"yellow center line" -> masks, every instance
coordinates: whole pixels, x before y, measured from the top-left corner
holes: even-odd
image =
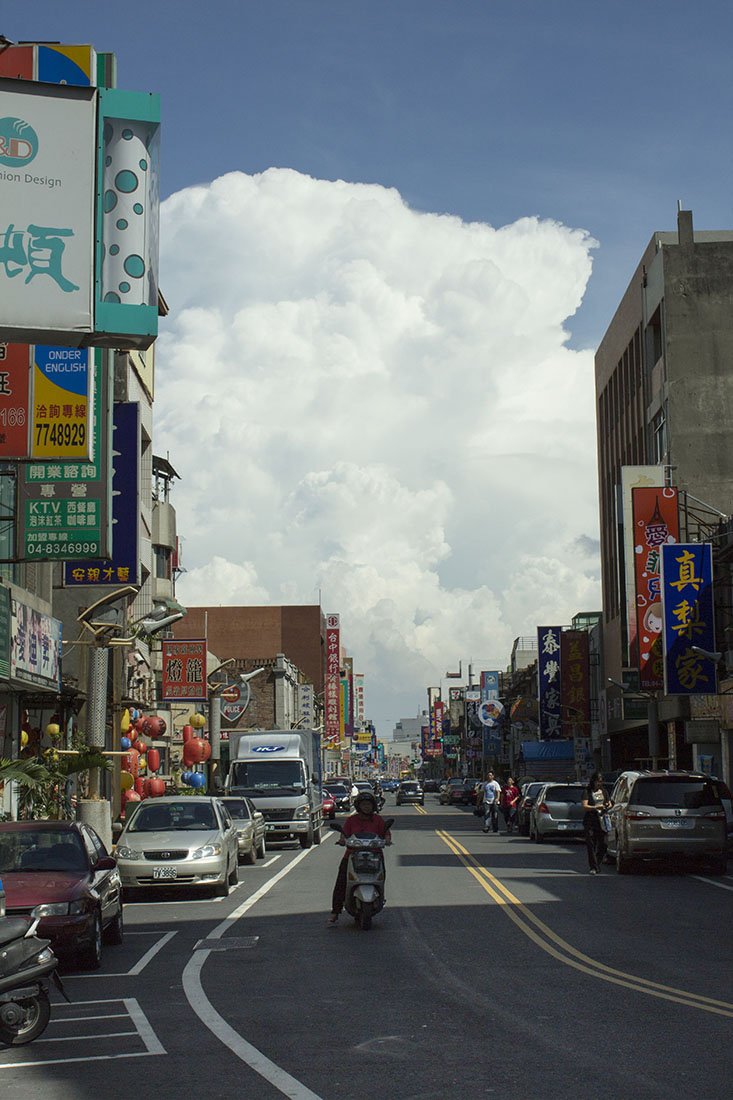
[[[564,964],[601,980],[653,996],[728,1017],[733,1017],[733,1004],[716,1000],[655,982],[606,966],[577,950],[559,936],[533,913],[502,883],[486,869],[451,835],[441,830],[436,830],[436,834],[453,852],[484,889],[523,932],[544,951]],[[561,950],[556,949],[552,944],[556,944]]]
[[[422,807],[417,804],[413,804],[413,808],[423,815],[427,815],[427,811]]]

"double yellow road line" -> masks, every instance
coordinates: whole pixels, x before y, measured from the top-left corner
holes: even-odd
[[[453,836],[442,830],[436,830],[437,835],[457,857],[492,899],[503,908],[504,912],[524,934],[545,952],[560,962],[592,977],[651,996],[727,1017],[733,1017],[733,1004],[702,996],[654,982],[610,967],[587,956],[570,945],[545,924],[490,872],[479,863]]]

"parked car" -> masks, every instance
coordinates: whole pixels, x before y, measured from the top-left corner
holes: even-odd
[[[617,871],[627,874],[636,862],[663,859],[679,859],[705,865],[715,874],[724,874],[727,869],[727,838],[726,813],[721,798],[723,787],[718,781],[703,773],[679,772],[626,771],[618,779],[613,790],[610,814],[611,828],[608,838],[608,855],[615,857]]]
[[[424,806],[424,795],[423,790],[417,781],[403,781],[398,787],[396,794],[396,803],[398,806],[406,803],[417,803]]]
[[[536,794],[543,787],[544,783],[535,781],[525,784],[521,787],[517,813],[517,823],[519,835],[529,836],[530,828],[530,817],[531,809],[534,804]]]
[[[581,804],[585,795],[586,785],[579,783],[544,783],[536,794],[534,804],[530,811],[530,838],[541,844],[547,837],[572,836],[583,839],[584,831],[583,822],[584,812]]]
[[[23,821],[0,823],[0,875],[6,895],[6,917],[28,916],[39,919],[38,935],[51,941],[53,949],[58,955],[71,957],[89,969],[97,969],[101,963],[103,938],[116,945],[123,940],[123,915],[122,884],[116,861],[107,851],[95,830],[85,824],[67,821]]]
[[[348,813],[350,809],[350,802],[349,787],[344,784],[328,780],[323,786],[324,800],[327,793],[333,799],[336,813]],[[326,811],[324,810],[324,816]]]
[[[227,897],[230,886],[238,882],[238,835],[230,815],[220,799],[203,796],[163,796],[141,802],[120,835],[115,852],[123,885],[126,890],[138,887],[189,887],[198,886],[212,888],[218,896]]]
[[[444,789],[440,792],[439,801],[442,804],[470,804],[475,798],[475,781],[473,780],[458,778],[453,778],[448,781]]]
[[[252,801],[246,797],[227,796],[220,799],[231,817],[238,836],[238,855],[239,861],[251,865],[255,863],[257,858],[264,858],[266,854],[265,823],[264,815],[257,809]]]

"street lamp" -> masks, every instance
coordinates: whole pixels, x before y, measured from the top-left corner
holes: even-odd
[[[233,686],[226,680],[211,684],[211,678],[221,670],[234,662],[237,658],[230,658],[218,665],[207,677],[207,695],[209,722],[209,737],[211,748],[208,789],[210,794],[214,794],[214,775],[221,763],[221,696],[224,691]],[[239,679],[242,684],[248,685],[249,680],[265,670],[264,666],[247,673],[239,673]],[[247,688],[248,694],[245,709],[249,702],[249,688]]]
[[[659,738],[658,705],[658,698],[656,693],[645,689],[633,689],[628,685],[611,677],[607,677],[608,682],[621,689],[622,693],[647,699],[648,749],[653,769],[657,770],[660,753]]]

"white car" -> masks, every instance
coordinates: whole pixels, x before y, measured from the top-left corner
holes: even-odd
[[[125,891],[140,887],[210,887],[218,896],[227,897],[230,886],[238,882],[238,835],[229,813],[220,799],[204,796],[166,796],[146,799],[138,805],[119,837],[114,854]]]

